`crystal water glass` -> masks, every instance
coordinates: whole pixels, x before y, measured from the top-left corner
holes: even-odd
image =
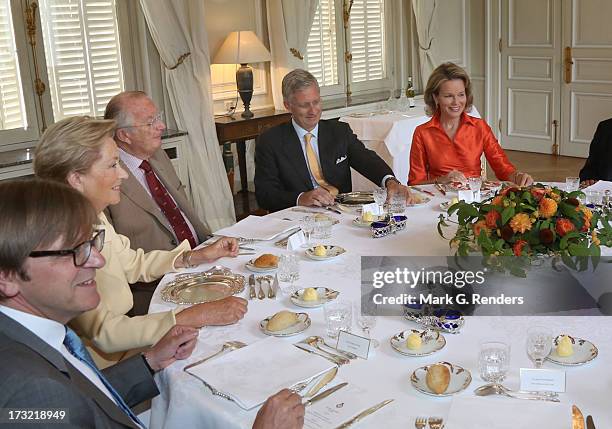
[[[361,303],[357,301],[354,306],[354,312],[356,319],[357,324],[362,330],[365,334],[370,340],[370,344],[375,348],[381,344],[377,340],[371,337],[371,330],[376,327],[377,320],[376,316],[372,315],[362,312]]]
[[[338,337],[340,331],[350,331],[352,323],[352,307],[350,302],[348,301],[336,299],[336,300],[329,302],[324,305],[324,315],[326,326],[326,333],[328,337],[335,339]]]
[[[481,344],[478,360],[478,364],[480,376],[486,382],[498,384],[502,382],[505,378],[509,368],[510,358],[510,345],[503,342],[493,341],[486,341]]]
[[[602,192],[593,190],[589,190],[585,192],[586,205],[591,206],[599,207],[602,206],[603,202],[603,196]]]
[[[378,206],[379,208],[379,214],[382,213],[382,208],[386,200],[387,196],[387,192],[386,188],[380,187],[378,187],[374,189],[373,193],[373,197],[375,202]]]
[[[310,247],[310,239],[315,227],[315,220],[314,216],[306,216],[301,219],[300,223],[300,227],[304,235],[305,239],[305,243],[302,244],[301,248],[306,248]]]
[[[468,185],[472,193],[472,200],[475,202],[479,202],[478,195],[479,191],[481,190],[482,182],[482,178],[479,176],[475,177],[469,177],[468,180]]]
[[[528,329],[527,334],[526,346],[527,354],[534,364],[536,368],[541,368],[544,360],[549,354],[551,352],[552,344],[552,331],[545,326],[537,325]]]
[[[389,215],[399,214],[403,214],[406,208],[406,199],[405,195],[398,193],[391,195],[389,202]]]
[[[278,269],[278,276],[279,282],[283,283],[289,282],[289,285],[280,284],[281,292],[285,295],[289,295],[295,292],[294,282],[299,279],[300,273],[299,255],[292,253],[287,253],[285,254],[281,254],[279,258]]]
[[[566,192],[571,192],[579,190],[580,182],[580,178],[578,177],[566,177],[565,182],[566,186],[565,187]]]
[[[315,220],[314,226],[313,237],[317,239],[326,239],[331,238],[333,224],[333,220],[326,219],[324,220]]]

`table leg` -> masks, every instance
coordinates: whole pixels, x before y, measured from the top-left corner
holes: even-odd
[[[236,140],[238,159],[240,176],[241,184],[241,190],[238,192],[244,192],[248,193],[248,183],[246,163],[246,144],[245,140]]]

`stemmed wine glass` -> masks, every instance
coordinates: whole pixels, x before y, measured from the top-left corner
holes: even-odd
[[[370,333],[371,329],[375,328],[377,320],[375,316],[366,314],[362,312],[361,303],[357,301],[354,305],[354,312],[356,316],[357,324],[362,330],[365,334],[370,340],[370,344],[376,349],[380,344],[376,339],[372,338]]]
[[[303,233],[306,240],[301,247],[306,248],[310,247],[310,239],[315,227],[315,220],[314,216],[306,216],[301,219],[300,223],[300,227]]]
[[[468,180],[468,184],[470,189],[472,193],[472,199],[475,203],[480,201],[477,201],[478,192],[480,191],[482,184],[482,178],[479,176],[475,177],[469,177]]]
[[[376,204],[378,205],[379,209],[379,213],[380,215],[383,211],[383,206],[386,200],[387,196],[387,192],[386,188],[378,187],[373,191],[373,197]]]
[[[528,355],[534,364],[536,368],[541,368],[544,360],[549,354],[551,352],[552,344],[552,334],[550,330],[544,326],[537,325],[528,329],[527,334],[526,347]]]
[[[509,368],[510,358],[510,345],[503,342],[495,341],[486,341],[481,344],[478,360],[479,370],[480,376],[484,381],[495,384],[500,384],[505,378]]]

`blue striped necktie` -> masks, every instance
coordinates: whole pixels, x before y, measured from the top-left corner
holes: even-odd
[[[66,327],[66,335],[63,343],[69,352],[75,357],[87,365],[94,371],[105,386],[109,391],[115,400],[116,404],[137,424],[144,428],[145,426],[132,411],[120,395],[112,386],[96,366],[91,356],[78,336],[72,329]]]

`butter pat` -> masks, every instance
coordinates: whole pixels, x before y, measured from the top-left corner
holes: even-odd
[[[363,212],[362,219],[365,222],[373,222],[374,220],[374,215],[370,212],[369,211],[364,213]]]
[[[314,255],[322,257],[327,255],[327,251],[324,245],[317,245],[314,250]]]
[[[317,301],[318,299],[318,294],[315,288],[306,288],[303,293],[302,296],[302,300],[305,301]]]
[[[559,340],[557,347],[557,354],[561,357],[567,357],[573,355],[573,347],[571,339],[567,336],[562,336]]]
[[[416,333],[412,333],[407,337],[406,344],[407,348],[411,350],[417,350],[421,348],[422,344],[422,340],[420,335]]]
[[[457,201],[459,201],[457,197],[453,197],[451,201],[451,205],[450,203],[451,206],[457,203],[459,202]]]

